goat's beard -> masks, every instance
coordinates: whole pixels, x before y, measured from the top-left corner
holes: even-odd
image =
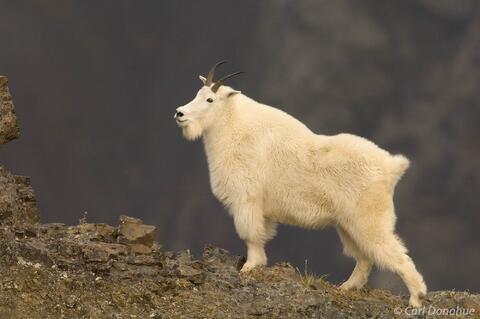
[[[203,131],[203,130],[199,123],[197,122],[192,122],[182,128],[182,132],[185,139],[192,141],[198,138],[202,135]]]

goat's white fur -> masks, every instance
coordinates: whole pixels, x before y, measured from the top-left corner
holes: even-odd
[[[366,283],[373,264],[399,274],[410,291],[410,305],[417,307],[421,305],[421,299],[426,293],[426,286],[410,257],[406,254],[407,250],[394,231],[396,218],[393,201],[394,188],[409,165],[408,159],[401,155],[392,155],[364,138],[348,134],[329,136],[315,134],[299,121],[281,110],[257,102],[227,86],[223,86],[215,93],[205,85],[190,103],[176,109],[184,115],[177,122],[186,138],[192,140],[202,136],[208,161],[211,187],[214,194],[228,209],[233,218],[238,235],[246,242],[248,258],[241,271],[247,271],[258,265],[266,265],[267,259],[264,248],[266,242],[275,236],[277,222],[315,230],[330,224],[336,228],[344,247],[344,253],[356,259],[356,265],[349,279],[341,285],[341,289],[359,289]],[[210,104],[208,98],[214,99]]]

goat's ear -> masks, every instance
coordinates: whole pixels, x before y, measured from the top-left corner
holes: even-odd
[[[227,98],[228,98],[240,93],[241,93],[241,91],[233,90],[229,92],[228,91]]]
[[[199,79],[203,82],[204,86],[206,82],[206,78],[201,75],[199,75]]]

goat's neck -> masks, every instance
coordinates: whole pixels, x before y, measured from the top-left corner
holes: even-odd
[[[235,105],[228,105],[223,115],[203,133],[203,140],[207,159],[210,163],[214,156],[217,157],[228,154],[234,143],[235,137],[236,127],[240,125],[238,115],[236,111]]]

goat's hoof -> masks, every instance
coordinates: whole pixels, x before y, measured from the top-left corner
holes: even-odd
[[[422,306],[422,300],[426,298],[427,294],[427,288],[425,284],[425,283],[422,282],[419,289],[418,289],[416,293],[411,295],[409,301],[410,306],[417,308]]]
[[[357,286],[354,284],[347,281],[345,282],[339,286],[339,289],[343,291],[347,291],[357,289]]]
[[[247,272],[248,272],[254,269],[255,267],[255,265],[249,265],[246,263],[241,269],[240,271],[244,273]]]
[[[418,308],[422,307],[422,302],[419,296],[417,294],[416,296],[412,295],[411,294],[409,301],[409,305],[414,308]]]
[[[244,272],[248,272],[252,270],[256,267],[260,265],[254,263],[250,263],[247,261],[243,266],[240,271],[241,272],[246,273]]]

